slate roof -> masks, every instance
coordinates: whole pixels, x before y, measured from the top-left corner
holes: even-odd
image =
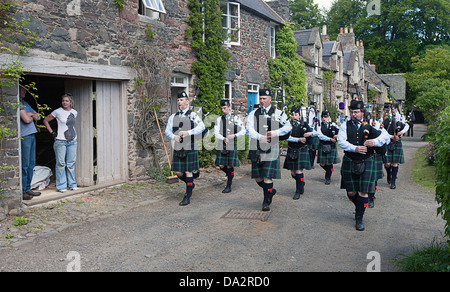
[[[266,3],[262,0],[235,0],[233,1],[241,4],[241,8],[243,8],[271,21],[281,24],[286,21],[280,16]]]

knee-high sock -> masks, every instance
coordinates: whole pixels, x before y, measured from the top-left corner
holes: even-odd
[[[325,165],[326,174],[325,177],[326,179],[330,179],[333,171],[333,165]]]
[[[227,168],[227,185],[231,185],[232,184],[232,180],[234,177],[234,168]]]
[[[297,174],[295,175],[296,185],[296,193],[299,193],[303,187],[305,183],[304,182],[304,175],[302,172],[301,174]]]
[[[396,182],[398,172],[399,168],[399,166],[394,167],[393,165],[392,170],[391,184],[395,184]]]
[[[369,199],[368,197],[362,197],[358,195],[356,197],[356,202],[355,217],[357,217],[362,218],[366,209],[368,205]]]
[[[271,202],[271,198],[273,194],[273,183],[263,183],[264,197],[264,202],[270,203]]]
[[[194,186],[194,182],[193,184],[194,178],[192,177],[186,177],[186,194],[189,198],[192,194],[192,190]]]

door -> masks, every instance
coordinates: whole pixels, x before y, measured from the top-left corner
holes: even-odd
[[[97,165],[98,169],[97,178],[99,184],[107,182],[118,181],[124,181],[126,176],[127,135],[125,122],[126,118],[125,89],[123,82],[96,81],[96,123],[97,145]]]
[[[77,135],[77,155],[75,171],[77,186],[90,186],[94,184],[93,149],[94,149],[93,140],[93,121],[92,98],[93,94],[92,81],[88,80],[66,79],[65,84],[65,89],[67,93],[71,93],[73,97],[75,110],[79,113],[76,119],[75,128]]]

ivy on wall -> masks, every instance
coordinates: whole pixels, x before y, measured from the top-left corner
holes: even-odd
[[[186,38],[192,37],[191,47],[194,51],[197,60],[192,65],[191,70],[197,77],[196,86],[200,86],[199,98],[202,102],[206,100],[208,104],[205,105],[204,112],[206,112],[216,105],[223,96],[224,92],[225,74],[227,70],[227,63],[231,56],[231,54],[223,45],[228,35],[222,31],[221,18],[222,13],[220,9],[220,4],[218,0],[206,0],[202,1],[194,0],[189,0],[188,5],[190,12],[189,16],[186,21],[189,25],[185,33]]]
[[[297,44],[293,35],[293,31],[289,23],[285,23],[281,30],[276,35],[275,44],[277,56],[275,59],[271,58],[268,59],[269,67],[270,87],[274,88],[278,88],[280,85],[283,73],[285,71],[285,77],[283,85],[287,99],[292,95],[297,104],[306,101],[306,75],[304,71],[304,63],[301,57],[296,54]],[[308,104],[304,103],[302,104],[306,105]]]

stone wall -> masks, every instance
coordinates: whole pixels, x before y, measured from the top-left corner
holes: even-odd
[[[19,208],[21,203],[21,196],[20,165],[20,157],[19,153],[20,149],[19,131],[18,124],[18,110],[16,106],[12,106],[12,104],[18,105],[18,93],[17,86],[1,88],[0,121],[1,126],[5,125],[11,130],[14,135],[8,138],[4,138],[0,140],[1,145],[0,158],[0,222],[2,217],[2,213],[8,214],[11,210]],[[11,169],[8,167],[14,167]]]

